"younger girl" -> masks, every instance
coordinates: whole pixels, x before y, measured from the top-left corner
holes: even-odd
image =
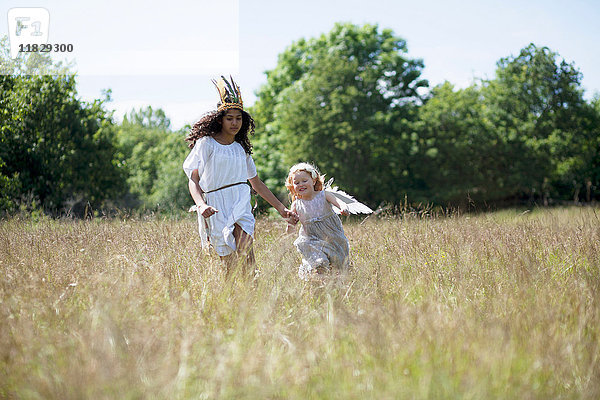
[[[302,225],[298,237],[293,243],[302,256],[302,261],[299,271],[299,276],[303,279],[307,279],[310,274],[326,272],[332,267],[341,270],[348,269],[349,253],[349,244],[344,232],[340,218],[333,212],[332,205],[340,209],[343,215],[348,215],[348,209],[344,201],[339,201],[333,193],[324,190],[323,176],[319,174],[315,167],[307,163],[295,164],[290,170],[285,184],[293,201],[290,209],[297,214]],[[290,221],[285,232],[289,233],[296,222]]]

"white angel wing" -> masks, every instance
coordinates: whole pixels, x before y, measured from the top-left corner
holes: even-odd
[[[333,181],[333,177],[325,184],[325,190],[335,196],[339,203],[343,206],[345,205],[350,214],[356,214],[362,213],[369,214],[373,212],[369,207],[359,202],[352,196],[338,189],[338,187],[331,187]],[[333,209],[337,214],[341,214],[341,210],[334,206]]]

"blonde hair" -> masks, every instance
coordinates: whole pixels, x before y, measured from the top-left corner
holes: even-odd
[[[324,175],[320,174],[316,167],[308,163],[303,162],[296,164],[290,168],[288,175],[285,182],[285,185],[289,192],[292,201],[296,200],[297,196],[293,188],[293,175],[298,172],[304,171],[304,172],[308,173],[315,182],[314,189],[315,191],[319,191],[323,190],[324,184]]]

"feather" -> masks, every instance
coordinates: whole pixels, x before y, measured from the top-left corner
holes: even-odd
[[[198,206],[194,205],[190,207],[188,211],[188,212],[192,213],[190,212],[196,212],[198,208],[196,207]]]
[[[233,88],[231,84],[222,76],[222,79],[227,86],[229,98],[228,102],[233,103],[239,103],[239,102],[236,97],[236,93]],[[233,83],[233,80],[230,76],[230,78]]]
[[[235,101],[238,103],[242,103],[241,95],[241,91],[239,87],[235,81],[233,79],[231,75],[230,76],[231,83],[232,85],[234,90],[234,94],[236,98]]]
[[[212,80],[213,83],[217,89],[218,90],[220,99],[222,103],[225,103],[227,98],[227,91],[225,87],[225,83],[223,79],[222,78],[218,80]]]
[[[335,196],[338,201],[344,203],[349,213],[354,214],[362,213],[369,214],[374,211],[364,204],[359,202],[352,196],[343,191],[339,190],[337,186],[332,188],[332,186],[334,179],[332,176],[325,185],[325,191]],[[341,214],[341,210],[334,206],[334,210],[337,214]]]
[[[237,95],[235,89],[235,82],[234,82],[232,77],[230,75],[230,81],[229,81],[222,76],[227,86],[228,90],[229,93],[233,102],[238,102],[236,96],[237,98]]]

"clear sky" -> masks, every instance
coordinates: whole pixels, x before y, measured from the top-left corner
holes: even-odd
[[[151,106],[165,110],[175,129],[193,121],[216,104],[216,91],[209,80],[221,74],[232,74],[241,87],[246,105],[255,102],[255,91],[267,81],[263,71],[275,68],[278,55],[295,40],[317,36],[331,30],[335,22],[368,23],[391,29],[407,41],[409,57],[423,59],[425,66],[423,76],[434,86],[447,80],[459,87],[466,87],[478,78],[493,78],[496,63],[500,58],[518,54],[519,50],[532,42],[539,46],[546,46],[569,62],[573,62],[583,74],[583,85],[588,99],[600,91],[600,1],[596,0],[503,0],[466,0],[462,1],[440,0],[403,1],[381,0],[305,0],[301,1],[247,0],[92,1],[86,0],[3,0],[0,6],[0,36],[8,33],[8,9],[19,7],[45,7],[50,13],[49,43],[73,43],[74,51],[70,54],[53,53],[53,57],[68,56],[75,61],[80,98],[87,100],[101,97],[104,89],[112,89],[112,101],[106,106],[115,110],[117,120],[133,107]]]

